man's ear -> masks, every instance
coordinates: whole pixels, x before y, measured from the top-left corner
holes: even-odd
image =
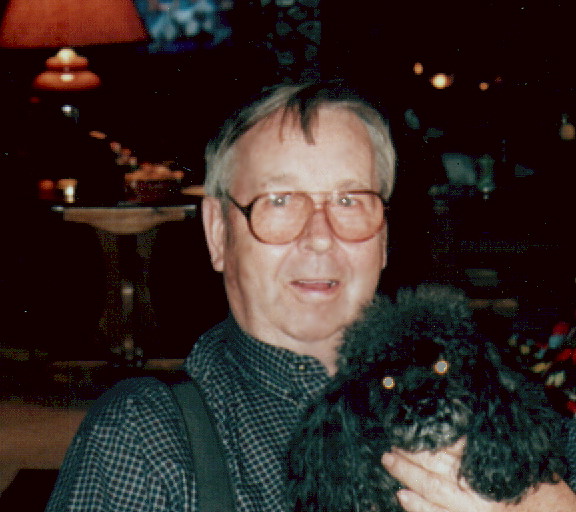
[[[381,235],[382,251],[382,270],[387,266],[388,254],[388,225],[387,223],[383,226]]]
[[[202,201],[202,218],[204,230],[213,269],[219,272],[223,272],[224,262],[225,240],[225,221],[221,203],[219,199],[212,197],[204,197]]]

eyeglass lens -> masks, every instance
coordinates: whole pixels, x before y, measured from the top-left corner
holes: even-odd
[[[303,192],[291,192],[287,193],[271,193],[259,197],[254,201],[250,217],[252,231],[257,238],[266,243],[280,244],[288,243],[298,237],[304,228],[315,209],[314,201],[311,196]],[[340,238],[347,241],[361,241],[372,237],[382,226],[384,219],[383,213],[384,207],[381,197],[375,192],[364,191],[360,192],[346,192],[334,193],[323,205],[328,221],[335,234]]]

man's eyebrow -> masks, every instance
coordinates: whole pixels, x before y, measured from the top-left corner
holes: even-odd
[[[367,189],[371,189],[371,184],[362,182],[357,180],[347,179],[349,180],[344,180],[337,183],[335,189],[338,190],[350,190]]]
[[[280,186],[289,188],[292,190],[299,190],[302,188],[292,186],[291,176],[285,173],[268,177],[260,183],[261,188],[265,189],[267,188]],[[372,188],[371,183],[367,183],[356,179],[345,179],[336,183],[332,188],[332,190],[367,190]]]
[[[270,176],[261,182],[261,186],[265,188],[271,186],[282,186],[290,184],[290,176],[284,173],[276,175]]]

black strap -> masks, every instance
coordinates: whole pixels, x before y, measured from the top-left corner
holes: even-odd
[[[229,473],[227,467],[222,443],[216,429],[214,419],[205,401],[203,393],[196,382],[183,372],[181,373],[186,375],[166,383],[171,390],[181,410],[186,426],[191,449],[196,478],[199,508],[200,512],[234,512],[234,501]]]

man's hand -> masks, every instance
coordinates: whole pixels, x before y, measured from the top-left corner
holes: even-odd
[[[397,450],[383,455],[383,463],[387,470],[407,487],[398,493],[398,497],[404,509],[408,512],[559,512],[576,512],[576,496],[564,482],[557,484],[543,484],[528,494],[520,503],[513,505],[486,500],[474,492],[463,479],[458,479],[457,475],[464,442],[463,438],[453,446],[437,453],[425,452],[413,453]]]

